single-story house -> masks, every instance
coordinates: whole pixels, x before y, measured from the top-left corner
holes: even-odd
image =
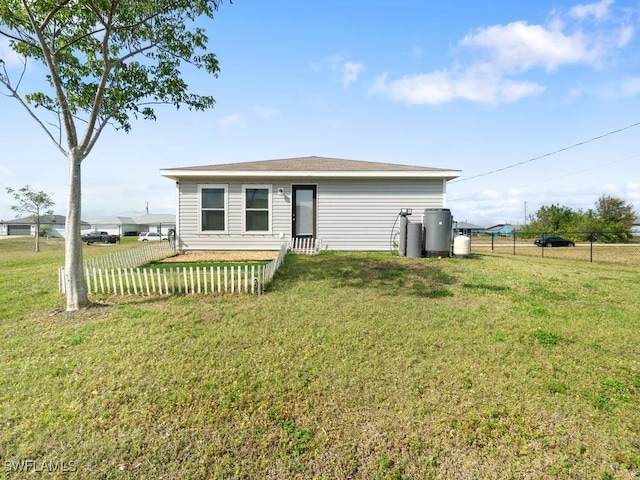
[[[31,217],[25,217],[7,221],[0,221],[0,236],[12,235],[19,236],[35,236],[36,232],[36,221]],[[66,216],[58,215],[41,215],[40,228],[46,231],[47,236],[56,237],[64,237],[66,220]],[[86,229],[90,228],[89,222],[81,221],[81,229]]]
[[[631,229],[631,234],[634,236],[640,236],[640,217],[636,216],[633,222]]]
[[[453,229],[455,234],[460,234],[470,236],[476,236],[485,235],[485,227],[480,226],[464,221],[456,222],[454,221],[453,225]]]
[[[513,237],[515,233],[521,226],[509,224],[498,224],[487,228],[486,230],[486,234],[492,236],[497,237],[495,236],[504,237]]]
[[[176,225],[176,217],[172,214],[148,214],[144,215],[129,217],[123,216],[119,216],[98,220],[90,221],[93,230],[101,231],[105,231],[112,235],[131,236],[137,235],[144,232],[157,232],[167,234],[170,229],[175,229]]]
[[[315,238],[321,240],[324,248],[335,250],[389,250],[401,208],[410,208],[413,213],[408,220],[419,222],[425,209],[446,207],[446,182],[461,175],[459,170],[359,161],[311,156],[250,162],[163,169],[160,174],[176,182],[176,238],[178,248],[183,251],[212,250],[274,250],[293,237]]]

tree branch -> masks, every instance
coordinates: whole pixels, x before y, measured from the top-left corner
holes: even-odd
[[[0,64],[4,73],[3,75],[0,75],[0,83],[4,84],[10,92],[15,91],[16,93],[19,88],[21,82],[26,72],[26,66],[27,62],[25,57],[21,57],[21,62],[23,66],[22,71],[19,77],[16,87],[12,87],[10,79],[9,74],[6,68],[6,63],[0,58]],[[11,95],[5,95],[8,96],[13,96]]]
[[[117,66],[122,64],[128,59],[146,51],[157,47],[158,45],[154,42],[139,48],[131,51],[119,58],[113,61],[112,65]]]
[[[136,22],[129,24],[120,26],[112,25],[113,15],[117,6],[118,1],[112,1],[110,16],[108,23],[101,18],[98,12],[94,9],[92,9],[94,15],[101,20],[101,23],[105,28],[100,28],[84,34],[63,45],[54,52],[56,53],[67,48],[71,47],[76,43],[86,38],[94,35],[108,29],[112,31],[116,31],[132,29],[149,21],[171,10],[175,6],[171,4],[161,11],[156,12],[145,17]]]
[[[33,43],[24,38],[20,36],[16,36],[12,34],[5,32],[7,31],[0,30],[0,35],[1,35],[11,40],[13,40],[17,42],[26,44],[34,48],[39,49],[40,49],[40,47],[37,43]]]
[[[95,145],[99,137],[103,130],[109,122],[112,117],[109,115],[102,120],[99,124],[97,128],[91,138],[87,146],[85,151],[87,155],[89,154]]]
[[[116,11],[117,0],[112,0],[109,15],[104,23],[105,31],[102,41],[101,46],[102,59],[104,67],[94,97],[92,108],[88,120],[88,124],[86,132],[80,146],[81,151],[89,153],[91,145],[95,143],[95,141],[104,127],[102,125],[95,131],[95,127],[104,97],[104,93],[108,79],[113,67],[113,65],[109,58],[109,41],[111,32],[110,28],[113,17]]]
[[[41,47],[45,61],[51,74],[51,78],[63,116],[69,149],[71,149],[77,146],[77,137],[75,125],[73,119],[72,112],[60,81],[59,75],[55,58],[51,50],[47,44],[46,40],[36,21],[35,16],[29,5],[27,0],[22,0],[22,4],[26,11],[31,25],[37,37]]]
[[[62,8],[71,2],[73,0],[62,0],[61,2],[50,11],[41,23],[40,25],[40,29],[43,30],[47,27],[48,24]]]
[[[0,79],[0,83],[2,83],[10,92],[10,96],[16,99],[22,106],[27,112],[45,132],[45,133],[51,140],[61,153],[65,156],[67,156],[67,151],[64,150],[61,145],[61,142],[57,142],[52,133],[44,124],[17,92],[10,84]]]

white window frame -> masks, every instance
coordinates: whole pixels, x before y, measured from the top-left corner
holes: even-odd
[[[272,234],[273,212],[272,192],[273,186],[272,184],[246,184],[242,186],[242,232],[249,235],[254,234],[258,235],[265,234]],[[247,210],[246,203],[246,189],[264,189],[268,190],[268,214],[269,212],[268,230],[261,231],[255,230],[246,231],[246,214]]]
[[[208,234],[228,234],[229,216],[228,191],[228,184],[198,184],[198,232]],[[203,209],[202,204],[202,189],[224,189],[224,230],[204,230],[202,223],[202,213]]]

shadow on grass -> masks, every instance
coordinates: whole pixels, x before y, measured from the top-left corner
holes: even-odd
[[[429,298],[447,297],[454,295],[448,287],[458,281],[455,277],[445,271],[446,260],[419,258],[415,259],[399,258],[388,253],[358,252],[325,252],[316,256],[288,255],[269,289],[273,291],[287,290],[301,283],[330,282],[331,288],[343,288],[372,289],[389,296],[406,295]]]

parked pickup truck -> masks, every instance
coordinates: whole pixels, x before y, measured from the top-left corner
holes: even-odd
[[[112,235],[107,232],[101,231],[93,231],[86,234],[82,235],[82,241],[88,244],[97,243],[105,243],[103,244],[111,243],[115,243],[119,241],[120,237],[119,235]]]

